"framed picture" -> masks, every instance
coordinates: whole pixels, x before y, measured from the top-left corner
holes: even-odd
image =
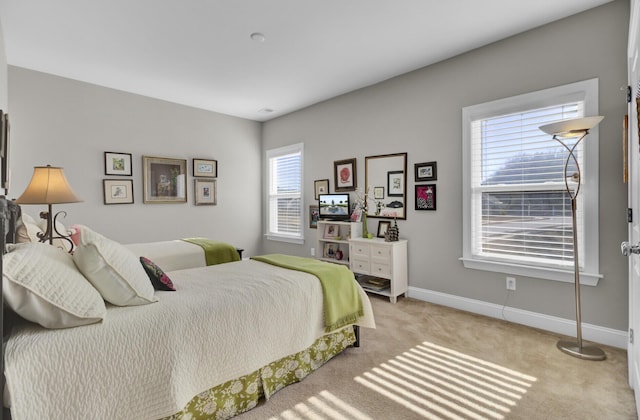
[[[118,204],[130,204],[134,203],[133,184],[133,180],[129,179],[103,179],[103,185],[104,203],[105,205]]]
[[[323,253],[323,257],[326,258],[334,258],[336,257],[336,253],[339,249],[339,244],[333,243],[326,243],[324,244]]]
[[[186,169],[187,163],[186,159],[180,159],[157,157],[143,156],[143,203],[187,203],[186,175]]]
[[[329,239],[334,239],[338,237],[339,235],[340,230],[340,226],[336,224],[326,224],[325,226],[324,233],[323,237]]]
[[[200,177],[217,178],[217,160],[199,159],[193,158],[193,177]]]
[[[434,162],[429,162],[419,163],[415,164],[415,182],[429,181],[433,181],[437,180],[437,162],[433,161]]]
[[[132,176],[132,154],[128,153],[104,152],[104,159],[105,175],[109,175]]]
[[[315,229],[317,229],[317,225],[319,218],[319,206],[317,205],[310,205],[309,208],[309,227]]]
[[[373,190],[374,199],[384,199],[384,187],[374,187]]]
[[[379,238],[384,238],[388,228],[390,227],[390,221],[379,221],[378,225],[377,236]]]
[[[321,180],[315,180],[314,183],[315,199],[318,200],[320,194],[328,194],[329,192],[329,181],[328,179],[325,179]]]
[[[403,197],[405,189],[404,184],[404,171],[388,171],[387,174],[387,183],[388,181],[387,190],[387,195],[391,197]]]
[[[334,176],[335,190],[336,192],[355,191],[357,186],[356,175],[356,158],[337,161],[334,161]]]
[[[1,168],[0,181],[0,185],[5,191],[5,195],[9,193],[10,175],[9,161],[10,147],[10,129],[9,116],[7,113],[3,113],[0,117],[0,164]]]
[[[217,199],[216,180],[212,179],[194,179],[194,185],[195,205],[217,205]]]
[[[415,210],[436,210],[436,184],[425,184],[423,185],[415,185]]]

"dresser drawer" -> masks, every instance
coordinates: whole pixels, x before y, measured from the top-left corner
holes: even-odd
[[[369,274],[370,264],[369,265],[369,260],[365,258],[359,258],[351,256],[350,265],[352,266],[350,267],[353,272],[361,273],[362,274]]]
[[[371,258],[376,260],[380,262],[389,262],[391,257],[391,247],[387,246],[371,245]]]
[[[371,267],[370,274],[376,276],[386,278],[391,278],[391,275],[390,264],[386,263],[387,264],[374,261],[371,262]]]
[[[369,253],[370,245],[366,244],[354,243],[352,245],[351,243],[350,253],[351,257],[361,257],[364,259],[368,259],[369,257]]]

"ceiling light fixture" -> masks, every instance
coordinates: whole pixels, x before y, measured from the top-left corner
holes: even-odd
[[[251,34],[250,37],[253,41],[260,42],[265,42],[266,38],[264,34],[259,32],[255,32]]]

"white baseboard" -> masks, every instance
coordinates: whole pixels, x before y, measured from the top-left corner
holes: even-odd
[[[433,291],[409,286],[408,295],[413,298],[474,313],[504,320],[552,332],[574,337],[576,333],[575,321],[505,306]],[[585,323],[582,322],[582,335],[585,340],[619,348],[626,349],[628,344],[628,336],[627,332]]]

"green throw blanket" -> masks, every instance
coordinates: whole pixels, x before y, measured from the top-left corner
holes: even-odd
[[[198,245],[202,247],[205,253],[205,258],[207,266],[212,265],[230,262],[239,261],[240,257],[235,247],[229,244],[203,238],[185,238],[184,241]]]
[[[347,325],[355,323],[364,313],[362,303],[358,289],[355,283],[353,273],[345,266],[320,261],[315,259],[279,254],[268,255],[252,257],[252,259],[285,268],[305,272],[316,276],[320,281],[324,295],[325,331],[329,332]]]

